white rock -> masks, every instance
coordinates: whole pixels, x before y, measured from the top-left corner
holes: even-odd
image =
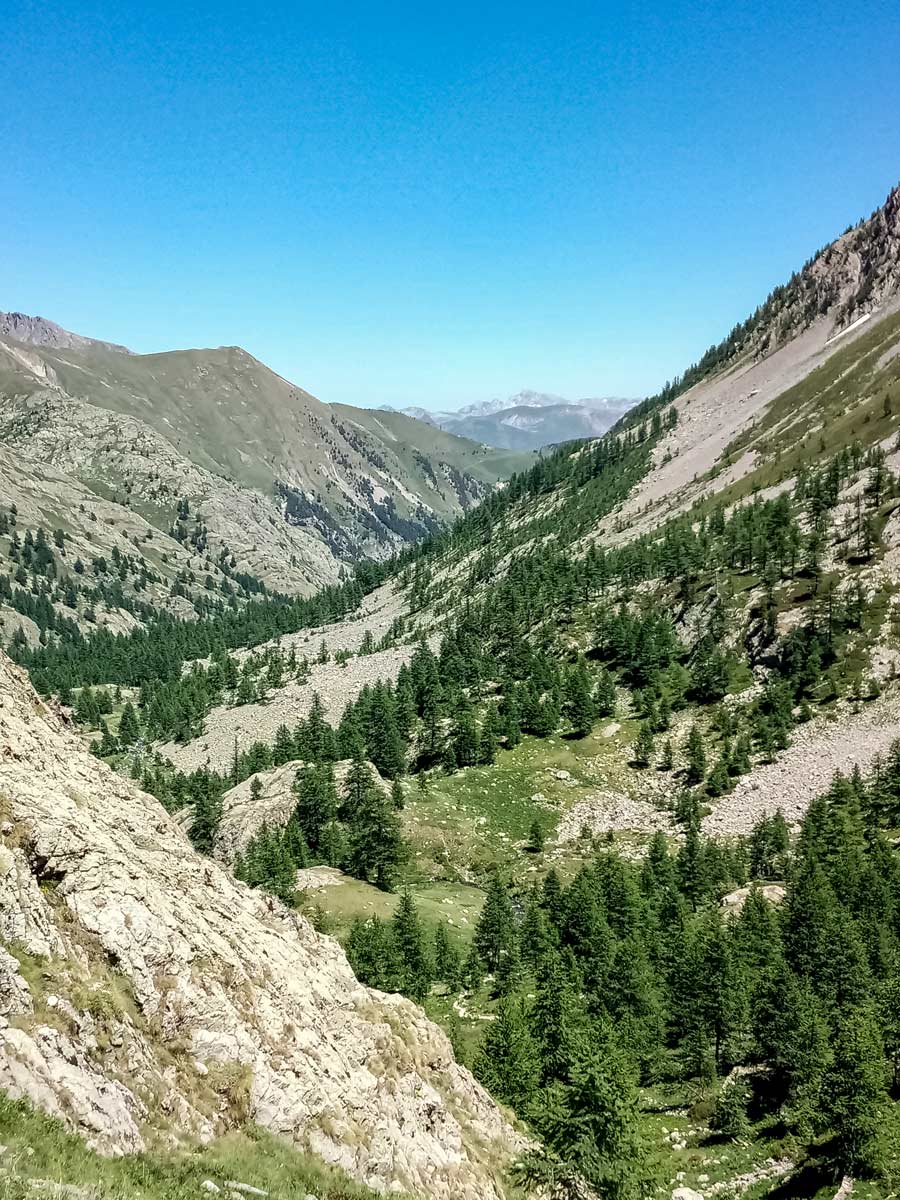
[[[220,1193],[221,1190],[215,1182],[209,1179],[205,1179],[200,1185],[201,1189],[208,1193]]]
[[[142,1130],[159,1122],[201,1142],[246,1119],[289,1139],[385,1192],[393,1185],[438,1200],[499,1200],[498,1164],[520,1152],[523,1142],[478,1082],[454,1062],[448,1038],[412,1002],[361,987],[338,944],[272,898],[238,883],[216,862],[196,855],[184,833],[156,800],[94,758],[28,686],[22,673],[0,652],[0,790],[30,852],[0,844],[0,939],[23,943],[32,954],[72,959],[77,979],[89,971],[103,987],[111,960],[130,989],[142,1019],[132,1024],[123,1012],[115,1027],[123,1042],[112,1063],[93,1055],[87,1021],[68,1033],[40,1023],[0,1031],[0,1089],[59,1118],[104,1153],[140,1152],[145,1146]],[[0,1010],[19,1011],[31,998],[14,959],[0,955]],[[210,1067],[203,1085],[220,1093],[215,1118],[209,1117],[209,1097],[195,1101],[197,1061]],[[58,880],[51,907],[28,863],[39,863]],[[165,1113],[148,1112],[140,1096],[165,1096]],[[181,1091],[180,1079],[192,1076],[195,1084]]]
[[[677,1187],[671,1194],[672,1200],[705,1200],[703,1194],[688,1187]]]

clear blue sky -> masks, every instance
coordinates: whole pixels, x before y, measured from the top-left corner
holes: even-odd
[[[453,406],[529,387],[571,395],[646,395],[725,333],[814,250],[879,204],[900,175],[900,18],[896,2],[645,0],[618,3],[362,2],[232,4],[24,2],[7,11],[0,62],[3,144],[0,307],[40,313],[80,332],[127,343],[139,351],[238,343],[326,401]]]

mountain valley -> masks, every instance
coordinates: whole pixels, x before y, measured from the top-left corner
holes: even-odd
[[[440,1200],[661,1196],[888,1200],[900,1176],[900,186],[877,211],[827,246],[679,378],[636,406],[523,403],[436,427],[407,414],[324,405],[236,348],[139,356],[12,313],[0,327],[0,1087],[43,1139],[42,1113],[125,1164],[163,1156],[193,1196],[211,1162],[241,1138],[290,1156],[323,1200],[366,1189]],[[85,1158],[92,1195],[153,1198],[149,1185]],[[536,454],[534,448],[570,406],[611,426]],[[66,1182],[42,1148],[17,1174]]]

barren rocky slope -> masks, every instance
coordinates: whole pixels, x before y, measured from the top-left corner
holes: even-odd
[[[237,883],[214,862],[197,857],[178,826],[153,799],[90,757],[4,656],[0,657],[0,1087],[58,1116],[106,1151],[136,1150],[155,1138],[203,1138],[248,1119],[295,1141],[381,1190],[404,1189],[449,1200],[480,1200],[501,1195],[500,1169],[515,1147],[516,1137],[485,1092],[454,1062],[448,1040],[410,1002],[364,989],[356,982],[338,945],[276,902]]]

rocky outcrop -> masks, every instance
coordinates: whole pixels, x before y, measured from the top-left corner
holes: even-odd
[[[306,764],[298,759],[287,763],[256,773],[224,793],[222,801],[222,815],[216,839],[215,855],[220,860],[231,863],[264,824],[271,828],[286,826],[296,806],[297,800],[293,787],[297,772]],[[342,760],[334,764],[333,770],[336,787],[340,789],[350,765],[350,760]],[[391,790],[373,764],[369,763],[369,769],[376,783],[387,796]],[[253,795],[255,785],[259,787],[258,795]]]
[[[447,1200],[483,1200],[502,1195],[501,1171],[518,1140],[484,1090],[454,1061],[448,1040],[410,1001],[365,989],[356,981],[337,942],[320,935],[298,914],[234,881],[218,864],[196,855],[179,826],[156,801],[88,755],[12,664],[0,654],[0,942],[0,1087],[54,1113],[104,1151],[136,1151],[154,1137],[208,1137],[248,1119],[300,1144],[382,1191],[403,1189]]]

